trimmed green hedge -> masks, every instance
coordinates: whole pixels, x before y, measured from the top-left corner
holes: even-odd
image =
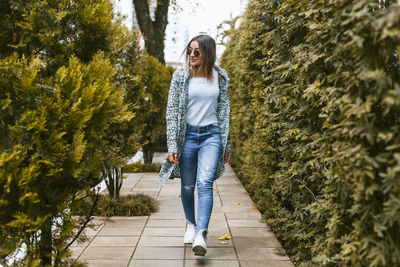
[[[142,216],[149,215],[153,212],[157,211],[158,207],[158,203],[153,197],[143,194],[135,194],[133,195],[128,195],[120,196],[118,200],[110,198],[109,196],[100,195],[96,206],[94,210],[93,216],[103,216],[107,217],[116,216]],[[72,214],[79,215],[85,215],[88,209],[92,207],[94,199],[92,198],[86,198],[82,200],[84,204],[77,207],[72,207]]]
[[[376,1],[359,0],[355,1],[333,0],[288,1],[254,0],[249,3],[248,9],[239,28],[231,31],[227,47],[220,64],[228,71],[231,80],[229,92],[231,100],[231,132],[233,151],[233,166],[289,255],[298,265],[357,266],[400,266],[400,120],[400,74],[398,53],[400,49],[400,7],[396,4],[382,6]]]
[[[144,164],[139,162],[136,162],[134,163],[129,164],[123,168],[122,172],[125,173],[148,172],[159,172],[161,168],[161,164],[159,163]]]

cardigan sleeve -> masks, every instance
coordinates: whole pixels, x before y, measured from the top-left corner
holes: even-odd
[[[227,90],[221,90],[220,99],[222,106],[226,107],[228,110],[230,106],[230,101]],[[230,133],[229,133],[227,138],[227,142],[225,150],[226,153],[230,153],[232,152],[231,147],[231,142]],[[227,120],[231,119],[228,116]],[[228,114],[231,112],[227,112]],[[229,129],[228,130],[229,132]]]
[[[177,148],[178,125],[179,91],[178,92],[179,86],[179,82],[180,76],[178,70],[174,72],[172,77],[169,92],[166,113],[166,129],[167,141],[168,153],[177,153],[178,149]]]
[[[231,138],[229,133],[226,147],[226,153],[231,153],[232,152],[231,145]]]
[[[228,93],[228,89],[229,79],[227,75],[226,74],[225,70],[221,69],[221,71],[225,72],[226,86],[221,88],[219,99],[220,104],[219,106],[220,108],[218,112],[224,114],[221,116],[225,117],[225,119],[229,121],[230,119],[230,101]],[[227,129],[228,132],[226,148],[225,149],[225,153],[230,153],[232,152],[231,147],[231,140],[230,136],[229,129]]]

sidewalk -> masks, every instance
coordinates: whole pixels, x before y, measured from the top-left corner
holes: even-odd
[[[104,223],[102,218],[95,218],[97,228],[87,230],[87,236],[91,239],[83,244],[77,244],[71,248],[74,257],[87,262],[89,266],[117,266],[132,267],[136,266],[145,267],[151,266],[174,267],[186,266],[253,267],[269,266],[274,267],[286,267],[293,266],[273,233],[265,223],[261,222],[261,214],[257,209],[230,166],[226,164],[225,174],[217,180],[214,186],[214,205],[209,228],[209,232],[207,253],[204,257],[194,256],[190,245],[184,246],[183,237],[185,230],[185,223],[180,196],[180,179],[171,180],[163,187],[159,186],[157,173],[142,173],[128,174],[121,190],[121,194],[144,193],[154,197],[160,202],[159,210],[149,216],[131,217],[111,217],[112,221]],[[217,240],[217,238],[229,233],[232,239],[224,241]]]

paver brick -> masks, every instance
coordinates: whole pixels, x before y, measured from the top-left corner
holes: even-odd
[[[263,228],[247,228],[243,227],[237,228],[232,228],[231,226],[231,231],[233,236],[239,236],[258,237],[275,237],[274,233],[269,229],[265,227]]]
[[[183,219],[176,220],[174,219],[167,220],[167,219],[151,219],[147,222],[146,227],[185,227],[186,225],[186,221]]]
[[[142,232],[143,226],[140,227],[138,226],[134,227],[114,228],[105,228],[100,231],[97,236],[139,236]]]
[[[82,262],[86,262],[88,267],[111,267],[109,266],[116,267],[125,267],[128,265],[129,261],[130,260],[85,260]]]
[[[136,246],[137,243],[139,238],[138,236],[99,236],[95,237],[90,245],[93,246]]]
[[[236,247],[241,247],[254,248],[258,247],[259,248],[277,248],[281,247],[281,246],[278,240],[274,237],[258,237],[238,236],[233,236],[233,239]]]
[[[84,250],[80,257],[81,260],[122,260],[126,259],[128,260],[130,259],[135,247],[134,246],[130,247],[118,247],[104,246],[102,247],[90,246]]]
[[[294,267],[293,263],[290,261],[240,261],[241,267]]]
[[[185,232],[185,228],[181,227],[183,228],[148,228],[146,227],[143,232],[142,236],[178,236],[183,237],[183,236]]]
[[[153,260],[162,259],[166,260],[169,259],[183,259],[184,253],[184,249],[183,247],[179,248],[175,247],[141,247],[139,246],[134,253],[132,259],[149,259]]]
[[[267,225],[266,223],[259,220],[228,220],[228,223],[230,227],[266,227]]]
[[[207,252],[205,256],[195,256],[191,250],[192,249],[187,249],[186,252],[186,259],[198,259],[205,260],[209,259],[230,260],[236,260],[236,256],[234,248],[230,247],[224,248],[217,248],[207,247]]]
[[[127,267],[183,267],[183,260],[153,260],[155,259],[147,260],[141,260],[133,259],[129,264],[129,266]]]
[[[241,260],[259,260],[282,261],[289,260],[288,256],[286,254],[282,254],[283,250],[281,250],[277,248],[261,248],[237,247],[238,258]]]
[[[176,247],[180,246],[184,246],[183,237],[183,236],[176,237],[164,236],[158,237],[160,236],[142,236],[139,241],[138,246],[148,246],[153,247],[158,246],[156,247],[167,246],[172,246]]]
[[[195,260],[186,260],[185,266],[188,267],[206,266],[209,267],[239,267],[239,263],[237,261],[229,260],[217,260],[197,259]]]

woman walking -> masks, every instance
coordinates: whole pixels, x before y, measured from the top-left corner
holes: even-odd
[[[191,40],[186,48],[186,68],[179,68],[173,75],[171,82],[166,113],[168,156],[162,166],[159,176],[162,186],[168,179],[181,178],[181,198],[187,224],[186,232],[184,238],[184,243],[192,243],[192,249],[195,255],[204,256],[207,249],[206,242],[208,234],[208,226],[213,205],[213,182],[224,173],[224,164],[230,160],[231,154],[229,130],[230,108],[230,103],[227,91],[229,79],[225,70],[215,65],[216,57],[216,43],[209,35],[198,35]],[[198,197],[197,224],[195,218],[194,195],[195,185],[197,187]]]

